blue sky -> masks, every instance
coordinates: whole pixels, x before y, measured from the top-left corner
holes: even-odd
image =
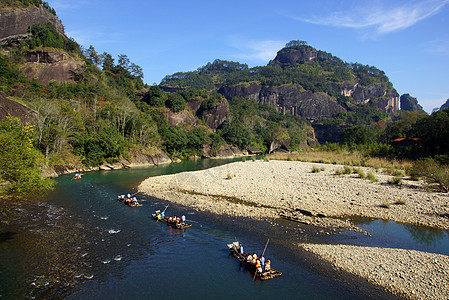
[[[120,54],[126,54],[132,62],[143,68],[145,82],[149,84],[159,84],[163,77],[181,71],[192,71],[216,59],[230,60],[248,64],[249,67],[266,65],[286,43],[292,40],[301,40],[318,49],[331,53],[345,61],[375,66],[384,71],[400,95],[408,93],[416,98],[429,114],[433,108],[441,106],[449,97],[449,0],[360,0],[270,1],[262,0],[252,1],[238,0],[219,1],[204,0],[194,1],[112,0],[48,0],[65,26],[66,34],[85,47],[93,45],[98,52],[108,52],[115,58]]]

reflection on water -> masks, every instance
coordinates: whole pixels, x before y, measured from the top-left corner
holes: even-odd
[[[445,240],[447,240],[449,236],[449,232],[433,228],[427,227],[422,227],[405,224],[405,228],[410,232],[411,236],[416,243],[434,247],[435,248],[443,244]]]
[[[369,218],[352,217],[351,220],[360,228],[370,233],[374,237],[370,238],[370,244],[374,243],[378,246],[400,248],[416,250],[449,255],[449,231],[429,227],[412,225],[410,224],[403,224],[395,222]]]

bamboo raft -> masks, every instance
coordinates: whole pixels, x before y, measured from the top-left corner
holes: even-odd
[[[138,202],[130,201],[126,201],[129,200],[125,195],[119,195],[118,198],[118,200],[131,207],[138,207],[143,205]]]
[[[256,266],[254,264],[247,262],[246,258],[251,254],[245,253],[241,254],[240,251],[240,245],[238,241],[237,241],[227,245],[229,249],[231,255],[238,259],[244,265],[247,270],[257,278],[261,280],[266,280],[281,276],[282,272],[276,270],[271,268],[271,269],[266,271],[262,273],[257,272]]]
[[[185,229],[193,226],[190,224],[183,222],[170,222],[168,217],[166,217],[159,219],[157,213],[154,213],[152,214],[153,218],[166,224],[169,226],[179,229]]]

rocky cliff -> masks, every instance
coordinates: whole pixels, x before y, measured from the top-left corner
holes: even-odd
[[[408,111],[424,111],[422,106],[418,104],[418,100],[414,97],[408,94],[402,94],[400,98],[400,104],[401,110]]]
[[[314,61],[317,57],[318,52],[312,49],[300,51],[292,49],[287,49],[278,52],[275,58],[269,65],[275,66],[279,66],[283,68],[301,63],[308,63]]]
[[[26,123],[31,123],[34,111],[22,104],[18,102],[8,98],[8,97],[5,93],[0,91],[0,122],[7,116],[17,117]]]
[[[340,112],[348,111],[348,106],[337,102],[335,98],[331,97],[324,93],[315,93],[305,90],[299,84],[289,84],[277,87],[264,86],[264,85],[258,83],[242,84],[234,86],[224,86],[218,91],[228,99],[236,97],[250,98],[262,103],[267,103],[273,106],[280,112],[309,120],[315,120],[324,117],[330,117]],[[391,113],[399,109],[399,96],[395,90],[387,92],[378,84],[364,88],[357,85],[347,85],[337,86],[342,95],[351,95],[354,100],[355,104],[364,104],[373,102],[378,109],[386,113]]]
[[[31,79],[36,77],[41,84],[47,84],[52,80],[60,82],[73,82],[77,76],[84,72],[84,62],[79,58],[73,57],[62,51],[59,52],[55,51],[29,51],[24,55],[27,62],[22,68],[24,75]]]
[[[49,22],[52,23],[60,34],[65,35],[63,26],[60,20],[48,10],[43,7],[27,7],[29,8],[15,9],[0,9],[0,45],[10,45],[30,36],[27,31],[28,27],[37,23],[45,23]]]

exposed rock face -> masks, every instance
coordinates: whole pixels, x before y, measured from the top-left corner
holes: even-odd
[[[188,112],[184,110],[180,112],[175,113],[167,109],[166,113],[166,117],[170,125],[174,126],[191,124],[192,125],[196,125],[196,119],[193,115]]]
[[[67,55],[61,52],[38,51],[27,51],[24,57],[27,61],[27,62],[40,63],[56,63],[68,59]]]
[[[275,66],[279,66],[283,68],[300,63],[306,63],[314,61],[317,57],[317,50],[302,51],[297,49],[289,49],[285,51],[279,51],[276,56],[274,60],[269,65]]]
[[[423,110],[422,106],[418,104],[418,100],[414,97],[408,94],[402,94],[400,98],[400,104],[401,110],[408,111],[423,111]]]
[[[242,152],[241,150],[234,146],[224,145],[226,146],[223,146],[219,149],[214,151],[210,151],[207,156],[207,157],[224,158],[231,158],[245,155],[247,153]]]
[[[84,72],[84,67],[83,69],[84,62],[79,59],[73,59],[64,53],[44,51],[30,51],[25,56],[28,62],[25,66],[22,71],[27,78],[37,78],[41,84],[48,84],[51,80],[55,80],[59,82],[73,82],[76,76]]]
[[[54,15],[46,9],[42,7],[27,7],[29,8],[15,9],[2,9],[0,12],[0,43],[7,41],[10,43],[15,39],[19,39],[28,36],[27,30],[29,26],[38,23],[45,23],[49,22],[52,23],[60,34],[65,35],[63,26],[60,20]]]
[[[209,110],[203,111],[201,117],[203,117],[205,121],[208,126],[209,127],[215,131],[228,117],[229,113],[229,105],[226,99],[223,99],[217,103],[213,108]]]
[[[241,85],[229,87],[223,87],[218,91],[229,99],[236,97],[250,98],[262,103],[267,103],[273,106],[280,112],[307,119],[312,120],[322,117],[328,117],[345,110],[331,97],[323,93],[313,93],[309,91],[305,91],[300,85],[294,84],[290,84],[277,87],[266,87],[255,83],[248,85]]]
[[[31,123],[34,111],[22,104],[8,98],[6,94],[0,91],[0,121],[3,120],[7,116],[18,117],[22,122]]]
[[[135,150],[131,150],[130,153],[130,160],[129,166],[134,167],[132,166],[136,166],[157,165],[162,164],[169,163],[172,161],[171,160],[165,153],[161,152],[151,155],[145,154],[139,151]]]
[[[273,106],[280,112],[291,115],[310,120],[315,120],[321,117],[330,117],[340,112],[347,111],[348,108],[339,103],[333,98],[324,93],[315,93],[304,90],[299,84],[290,84],[277,87],[269,87],[256,83],[252,83],[248,85],[243,84],[235,86],[224,86],[218,91],[228,99],[236,97],[250,98],[262,103],[267,103]],[[357,85],[335,85],[340,94],[351,95],[357,104],[365,104],[369,102],[373,102],[382,112],[389,113],[399,110],[399,96],[395,90],[388,93],[378,84],[364,88]]]

